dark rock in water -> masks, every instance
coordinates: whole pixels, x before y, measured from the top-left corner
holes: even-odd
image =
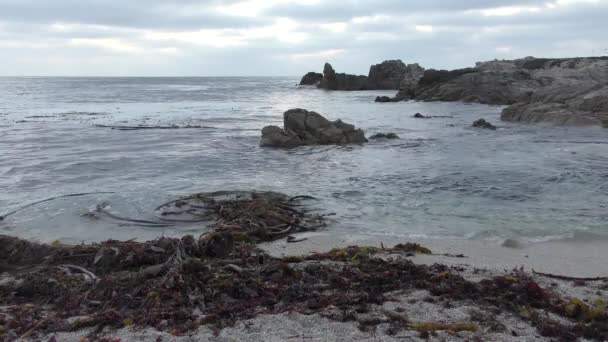
[[[396,102],[398,101],[397,99],[386,96],[377,96],[375,100],[375,102],[384,103],[392,102]]]
[[[342,73],[336,73],[331,64],[327,63],[324,65],[323,78],[320,83],[318,87],[329,90],[367,90],[367,76],[360,76]]]
[[[274,126],[268,126],[263,128],[260,146],[265,147],[272,147],[291,148],[304,145],[321,145],[344,144],[361,144],[367,142],[364,133],[361,129],[357,129],[352,125],[345,123],[340,120],[331,122],[321,115],[315,112],[302,109],[292,109],[284,112],[284,129]]]
[[[370,137],[370,139],[399,139],[399,137],[397,134],[393,133],[377,133]]]
[[[492,130],[496,130],[497,128],[497,127],[488,122],[484,119],[477,119],[472,125],[472,127],[477,128],[488,129]]]
[[[425,116],[420,113],[417,113],[412,116],[415,118],[429,118]]]
[[[378,64],[371,66],[368,76],[368,83],[367,88],[370,89],[395,90],[399,89],[400,84],[404,77],[406,70],[406,65],[400,60],[388,60]]]
[[[323,78],[323,74],[320,73],[310,72],[303,76],[299,84],[300,85],[316,85],[320,83]]]

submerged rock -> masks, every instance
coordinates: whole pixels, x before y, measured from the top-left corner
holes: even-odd
[[[395,102],[399,101],[398,99],[389,97],[387,96],[377,96],[375,100],[375,102],[386,103],[391,102]]]
[[[323,78],[323,74],[314,72],[310,72],[303,76],[299,84],[300,85],[318,85],[321,81]]]
[[[399,137],[397,134],[393,133],[378,133],[371,136],[370,139],[399,139]]]
[[[345,123],[340,120],[330,121],[321,115],[315,112],[302,109],[292,109],[284,112],[284,129],[276,126],[267,126],[262,129],[261,147],[270,147],[291,148],[304,145],[321,145],[344,144],[361,144],[367,142],[363,131],[350,124]]]
[[[477,119],[472,125],[472,127],[477,128],[488,129],[492,130],[496,130],[497,128],[497,127],[488,122],[484,119]]]

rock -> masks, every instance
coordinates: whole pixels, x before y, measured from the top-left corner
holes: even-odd
[[[378,133],[373,135],[368,139],[399,139],[399,137],[397,134],[393,133]]]
[[[420,113],[417,113],[412,116],[415,118],[428,118],[425,116]]]
[[[488,122],[484,119],[477,119],[472,125],[472,127],[477,128],[488,129],[492,130],[496,130],[497,128],[497,127]]]
[[[345,123],[340,120],[331,122],[321,115],[315,112],[302,109],[292,109],[284,112],[284,129],[276,126],[267,126],[262,129],[262,135],[260,146],[265,147],[273,147],[290,148],[305,145],[357,144],[361,144],[367,142],[363,131],[354,127],[352,124]]]
[[[540,122],[558,125],[604,125],[608,120],[608,57],[566,58],[551,59],[527,57],[515,60],[497,60],[477,63],[475,67],[449,71],[445,70],[426,70],[423,77],[414,85],[410,82],[401,86],[396,98],[429,101],[460,101],[509,106],[502,111],[501,119],[507,121],[517,121],[533,123]]]
[[[377,96],[375,100],[375,102],[385,103],[390,102],[395,102],[399,101],[398,99],[389,97],[387,96]]]
[[[404,76],[399,86],[399,93],[394,97],[398,100],[404,100],[408,99],[413,95],[413,91],[418,84],[419,80],[424,76],[425,69],[415,62],[414,64],[409,64],[406,66]]]
[[[323,78],[323,74],[320,73],[310,72],[303,76],[299,84],[300,85],[317,85],[320,83]]]
[[[367,88],[370,89],[395,90],[399,89],[400,84],[404,77],[406,72],[406,65],[400,60],[388,60],[378,64],[371,66],[369,71]]]
[[[336,73],[331,64],[327,63],[324,65],[323,77],[318,87],[329,90],[367,90],[367,76],[361,76],[353,75],[342,73]]]

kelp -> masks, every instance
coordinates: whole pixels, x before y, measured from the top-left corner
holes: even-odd
[[[382,309],[379,316],[366,317],[373,306],[393,300],[394,291],[426,290],[438,301],[462,301],[472,303],[478,307],[508,312],[530,322],[542,335],[567,340],[586,339],[605,340],[608,336],[606,306],[601,300],[590,305],[571,298],[565,298],[535,282],[529,274],[517,271],[476,282],[465,279],[454,270],[442,265],[417,265],[406,257],[414,253],[432,253],[418,244],[401,244],[392,248],[352,246],[299,257],[273,257],[256,247],[255,242],[282,238],[294,232],[310,230],[324,224],[324,216],[303,209],[302,198],[292,198],[272,193],[261,193],[224,196],[217,194],[210,196],[197,196],[161,206],[158,211],[184,209],[199,206],[197,213],[208,213],[213,220],[212,229],[199,237],[163,238],[145,242],[109,240],[105,242],[73,246],[40,244],[0,235],[0,265],[3,275],[0,279],[0,339],[11,340],[57,332],[92,328],[89,339],[101,339],[107,328],[148,327],[178,335],[185,334],[205,325],[217,331],[258,315],[295,312],[307,315],[317,313],[334,320],[358,322],[361,329],[373,329],[380,324],[389,323],[389,334],[405,329],[426,333],[437,330],[458,331],[477,331],[490,322],[411,322],[405,311]],[[548,313],[562,318],[555,321]]]

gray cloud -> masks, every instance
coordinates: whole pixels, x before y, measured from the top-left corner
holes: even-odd
[[[370,64],[386,59],[400,58],[407,62],[418,62],[426,66],[441,68],[453,68],[473,65],[475,61],[497,58],[513,58],[527,56],[564,56],[604,54],[608,45],[607,31],[608,0],[477,0],[457,1],[435,0],[377,0],[373,1],[353,0],[320,0],[317,4],[307,5],[292,1],[259,9],[256,16],[244,16],[218,9],[218,7],[246,1],[266,2],[259,0],[180,0],[59,0],[49,1],[27,0],[0,0],[0,74],[129,75],[298,75],[311,70],[320,70],[323,62],[330,60],[339,71],[365,74]]]

